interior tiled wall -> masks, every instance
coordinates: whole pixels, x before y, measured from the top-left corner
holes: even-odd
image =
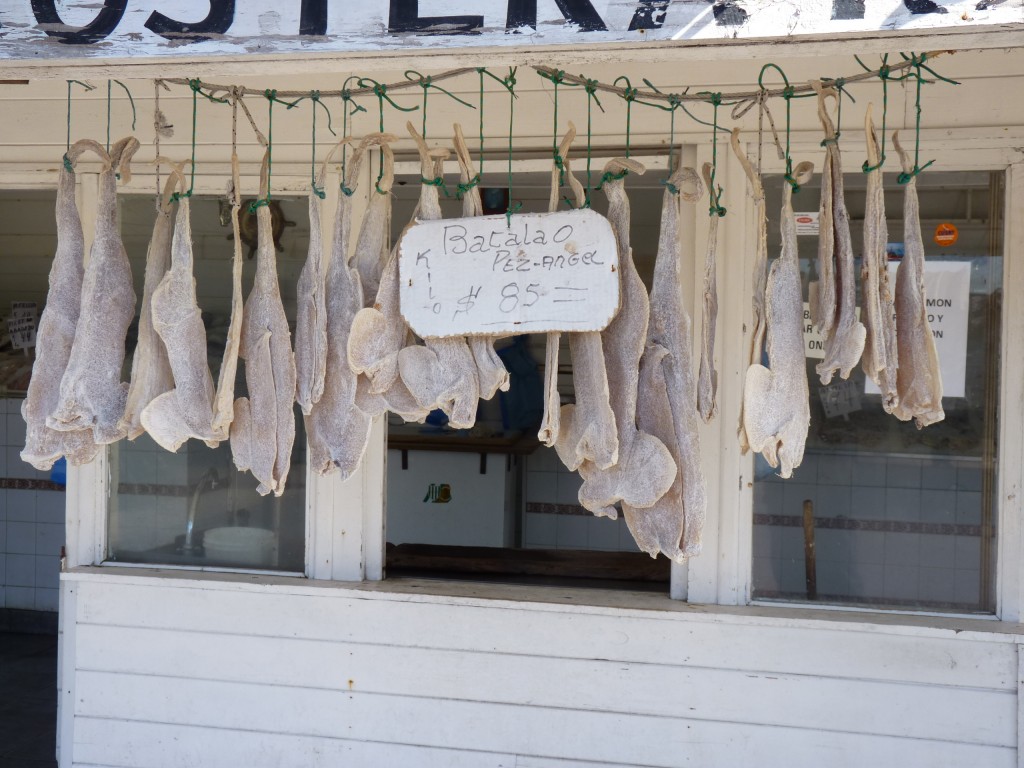
[[[553,449],[542,447],[526,458],[525,514],[523,532],[523,546],[527,548],[566,549],[605,551],[639,551],[621,516],[618,520],[595,517],[579,505],[578,496],[581,479],[578,473],[568,471],[560,461]]]
[[[755,519],[753,577],[755,592],[764,595],[799,595],[805,592],[804,534],[801,523],[803,502],[808,498],[814,505],[818,596],[883,601],[970,605],[979,603],[982,531],[982,465],[980,459],[881,457],[808,454],[792,478],[784,481],[769,471],[760,476],[754,487]]]
[[[19,454],[24,445],[25,425],[20,413],[21,399],[0,399],[0,440],[5,449],[0,452],[0,475],[4,480],[0,495],[0,608],[57,612],[61,546],[65,539],[65,493],[49,482],[51,474],[37,471],[22,461]]]

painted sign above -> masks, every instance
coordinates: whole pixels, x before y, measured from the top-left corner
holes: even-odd
[[[803,0],[799,3],[771,0],[511,0],[483,3],[460,0],[364,0],[358,3],[347,0],[170,0],[4,0],[0,5],[0,59],[23,59],[87,57],[234,55],[298,52],[346,52],[458,47],[545,45],[732,38],[789,37],[795,35],[1024,23],[1024,0],[950,0]]]
[[[596,212],[587,209],[545,214],[520,214],[512,218],[511,227],[504,215],[419,222],[406,232],[399,247],[400,301],[402,315],[414,331],[423,338],[509,334],[550,331],[602,331],[612,319],[619,308],[619,277],[616,241],[608,220]]]

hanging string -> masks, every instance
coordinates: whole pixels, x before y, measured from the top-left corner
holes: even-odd
[[[916,81],[915,110],[915,134],[914,165],[910,172],[901,172],[896,179],[899,184],[906,184],[935,162],[934,158],[923,165],[919,165],[920,135],[920,127],[922,110],[921,105],[921,87],[924,81],[920,70],[925,69],[938,79],[958,86],[959,82],[943,77],[924,65],[928,57],[928,53],[923,53],[919,56],[913,54],[909,58],[902,54],[903,58],[912,62],[914,73],[908,73],[907,77],[913,77]]]
[[[504,83],[510,94],[509,103],[510,107],[509,124],[508,159],[508,205],[506,213],[507,226],[511,227],[511,220],[512,214],[522,208],[522,202],[513,203],[513,174],[512,170],[514,123],[514,105],[517,97],[514,91],[516,80],[516,67],[510,67],[508,76],[504,79]]]
[[[855,103],[856,101],[852,95],[845,90],[846,78],[822,78],[823,84],[831,87],[836,90],[837,105],[837,111],[836,128],[834,137],[826,137],[820,142],[820,146],[824,147],[832,143],[838,144],[841,133],[842,110],[843,96],[845,92],[850,100]]]
[[[272,89],[268,89],[263,93],[268,102],[268,121],[267,144],[267,193],[265,198],[260,198],[252,201],[249,206],[249,213],[255,213],[259,207],[270,205],[271,199],[272,150],[273,142],[272,134],[273,120],[273,107],[275,102],[282,103],[288,105],[289,102],[282,101],[277,98],[277,91]]]
[[[384,133],[384,104],[385,100],[395,108],[403,112],[410,112],[418,110],[418,106],[406,108],[399,105],[388,94],[389,86],[368,78],[359,77],[357,83],[360,88],[368,88],[376,95],[378,102],[379,132]],[[383,165],[383,147],[378,152],[380,167],[375,185],[376,191],[380,194],[386,194],[379,186],[384,174]]]
[[[477,172],[472,179],[468,179],[465,183],[461,181],[457,183],[456,199],[462,200],[466,193],[481,183],[484,164],[484,77],[486,69],[479,66],[476,70],[479,77],[479,107],[478,111],[479,149],[479,156]]]
[[[358,80],[358,76],[353,75],[346,79],[340,94],[343,104],[343,140],[349,137],[349,119],[359,112],[367,112],[365,108],[354,101],[349,85],[352,80]],[[348,151],[348,145],[342,146],[340,190],[345,196],[351,197],[355,191],[347,186],[347,176],[346,163]],[[351,103],[351,113],[349,107]]]
[[[558,89],[560,84],[565,84],[565,72],[561,70],[556,70],[552,72],[538,71],[539,75],[553,83],[553,106],[552,151],[554,165],[559,169],[559,186],[564,185],[565,171],[565,161],[559,152],[558,139],[558,112],[559,100]],[[569,85],[577,85],[570,82]]]
[[[623,75],[615,79],[613,83],[617,86],[620,80],[625,81],[626,85],[623,91],[620,95],[626,101],[626,124],[625,147],[625,155],[627,159],[630,157],[631,147],[630,148],[631,130],[631,113],[633,102],[636,98],[638,93],[637,89],[633,88],[628,77]]]
[[[63,157],[63,162],[65,169],[70,172],[74,169],[68,157],[71,141],[71,122],[72,84],[77,84],[83,87],[87,91],[95,90],[95,86],[93,86],[81,81],[80,80],[67,80],[67,115],[66,113],[67,125],[66,152]]]
[[[132,110],[132,131],[134,132],[136,128],[136,111],[132,94],[126,85],[120,81],[116,80],[107,80],[107,119],[106,142],[106,150],[109,154],[110,142],[111,120],[112,83],[118,84],[127,94]]]
[[[326,195],[325,191],[317,187],[316,180],[316,129],[317,111],[316,107],[318,104],[327,110],[328,120],[328,128],[333,135],[335,135],[330,124],[330,111],[320,100],[320,95],[319,91],[313,91],[310,96],[313,103],[312,116],[311,141],[311,190],[315,195],[321,199],[325,199]]]
[[[785,84],[782,94],[786,105],[786,112],[785,173],[784,178],[790,185],[793,192],[798,192],[800,187],[792,174],[793,168],[790,150],[791,128],[791,102],[795,92],[784,72],[779,66],[773,63],[768,63],[763,66],[759,74],[758,81],[758,86],[764,90],[763,80],[765,73],[768,69],[775,69],[781,76]]]
[[[584,88],[587,95],[587,145],[586,170],[587,182],[585,200],[585,208],[591,208],[592,180],[592,104],[596,103],[599,109],[604,112],[603,108],[596,93],[599,84],[597,80],[585,79]]]
[[[718,110],[722,102],[722,93],[709,93],[710,102],[713,106],[712,141],[712,159],[709,180],[709,216],[724,217],[727,211],[721,204],[721,197],[723,190],[722,185],[715,186],[717,167]]]

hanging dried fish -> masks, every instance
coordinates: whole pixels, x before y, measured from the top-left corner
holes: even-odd
[[[781,214],[782,256],[771,265],[766,288],[766,322],[768,367],[755,363],[747,369],[744,390],[744,427],[751,449],[761,453],[772,467],[780,467],[780,476],[787,479],[802,461],[810,421],[809,392],[804,352],[801,279],[797,251],[795,214],[792,205],[792,188],[786,180]],[[810,162],[802,162],[793,170],[797,184],[807,183],[814,169]]]
[[[637,406],[640,360],[645,349],[649,318],[649,303],[647,293],[634,265],[629,240],[630,210],[623,177],[613,177],[620,172],[644,173],[644,167],[633,159],[617,158],[606,164],[604,188],[609,201],[608,216],[616,237],[620,265],[621,305],[619,312],[601,335],[609,385],[610,399],[618,434],[618,462],[607,469],[601,469],[591,462],[583,462],[578,469],[584,481],[579,492],[580,504],[600,516],[617,517],[616,503],[622,502],[636,508],[651,508],[671,487],[677,472],[671,453],[659,439],[637,428]]]
[[[450,425],[457,429],[469,429],[475,424],[480,392],[476,363],[464,337],[426,338],[423,346],[412,345],[402,349],[398,356],[400,376],[420,406],[425,409],[439,408],[448,416]],[[418,146],[423,179],[439,179],[443,177],[442,161],[448,154],[447,150],[431,152],[411,123],[407,123],[407,129]],[[421,186],[419,205],[419,219],[423,221],[442,219],[438,189],[434,184],[423,182]]]
[[[130,179],[130,162],[140,143],[133,137],[127,137],[114,144],[108,156],[98,145],[93,149],[106,159],[99,178],[96,228],[89,261],[85,269],[81,298],[82,308],[67,368],[61,381],[59,403],[46,422],[48,427],[61,431],[73,431],[91,428],[95,442],[102,445],[115,442],[125,436],[127,430],[121,425],[127,398],[128,384],[121,381],[127,331],[133,319],[136,300],[132,282],[131,267],[120,236],[116,186],[118,173],[126,184]]]
[[[212,425],[214,414],[215,389],[209,367],[205,327],[197,301],[190,219],[190,200],[186,197],[179,201],[173,237],[171,268],[160,282],[152,297],[152,323],[166,349],[174,380],[174,388],[156,398],[146,406],[141,415],[142,424],[157,443],[169,451],[175,451],[190,438],[202,439],[213,445]]]
[[[836,95],[834,89],[823,87],[815,80],[812,84],[817,92],[818,115],[824,129],[826,150],[822,174],[821,214],[819,218],[819,286],[816,311],[819,328],[824,339],[824,359],[815,367],[823,385],[828,385],[837,371],[844,380],[861,359],[866,333],[865,327],[857,318],[854,256],[848,212],[845,203],[841,158],[835,127],[826,109],[826,98]]]
[[[26,397],[20,410],[26,423],[26,443],[20,457],[40,471],[49,471],[56,460],[65,455],[73,465],[89,463],[99,451],[90,428],[71,431],[59,431],[46,426],[47,417],[57,406],[60,395],[60,384],[68,365],[80,316],[84,265],[84,235],[75,199],[76,183],[74,164],[85,149],[96,151],[102,157],[106,155],[95,141],[79,141],[68,150],[66,164],[59,170],[56,203],[57,246],[49,276],[49,290],[37,331],[36,356]]]
[[[618,434],[614,413],[611,406],[608,379],[601,332],[577,333],[567,334],[572,362],[575,403],[562,406],[559,419],[560,427],[555,445],[560,458],[569,469],[575,471],[585,461],[591,462],[600,469],[606,469],[618,462],[619,450]],[[575,133],[575,126],[570,122],[568,131],[559,149],[563,162],[565,177],[574,195],[577,208],[583,208],[586,203],[585,190],[572,173],[568,155]],[[557,210],[560,172],[556,165],[552,172],[549,211]]]
[[[701,349],[697,394],[697,407],[701,416],[705,423],[709,422],[717,412],[716,394],[717,388],[717,372],[714,366],[714,347],[718,308],[717,293],[717,270],[716,259],[719,216],[716,211],[709,216],[709,229],[705,263],[702,302],[702,326]],[[710,164],[705,163],[702,169],[706,187],[713,201],[715,196]]]
[[[296,290],[297,298],[295,344],[295,358],[297,382],[296,399],[304,415],[308,415],[323,394],[328,339],[326,325],[325,290],[327,262],[325,258],[321,228],[321,199],[318,193],[318,186],[323,187],[324,175],[321,171],[317,184],[313,184],[308,196],[309,223],[310,229],[307,258],[299,277]]]
[[[755,206],[755,217],[757,225],[757,233],[753,272],[753,281],[751,337],[747,363],[748,367],[762,362],[766,327],[766,317],[765,304],[768,270],[767,221],[765,197],[760,175],[756,172],[740,145],[739,138],[740,132],[738,128],[732,131],[731,146],[746,175]],[[746,454],[750,446],[744,423],[744,402],[741,403],[737,435],[742,455]]]
[[[645,351],[640,363],[637,418],[638,429],[665,443],[678,470],[668,492],[649,508],[640,509],[623,502],[624,519],[640,549],[654,557],[660,552],[679,562],[700,552],[702,530],[706,514],[706,493],[702,469],[697,417],[697,393],[692,374],[690,318],[681,300],[682,289],[679,271],[681,243],[679,225],[681,202],[693,203],[700,197],[700,182],[693,169],[681,168],[675,171],[669,181],[675,191],[668,187],[663,194],[661,229],[650,302],[650,320]]]
[[[862,361],[863,371],[878,387],[882,395],[882,407],[890,414],[898,401],[897,384],[898,356],[894,302],[889,279],[887,250],[888,234],[886,220],[882,170],[877,167],[881,161],[879,144],[872,119],[872,109],[869,103],[865,116],[865,130],[867,146],[867,164],[873,168],[867,174],[864,223],[864,249],[862,261],[862,320],[867,331]]]
[[[343,193],[338,200],[326,277],[326,317],[328,341],[323,395],[305,418],[309,447],[309,462],[313,470],[323,475],[339,470],[342,478],[347,479],[357,468],[369,439],[373,418],[356,407],[357,376],[348,365],[347,348],[353,318],[364,306],[359,274],[348,254],[348,243],[352,226],[351,197]],[[347,168],[352,190],[357,188],[362,160],[367,149],[393,141],[396,137],[386,134],[372,134],[364,139],[355,150]],[[374,222],[368,209],[364,232]],[[331,160],[330,154],[323,166]],[[382,401],[381,410],[387,407]]]
[[[902,421],[913,419],[919,429],[944,419],[941,372],[933,335],[927,317],[924,277],[925,257],[923,239],[921,233],[919,205],[915,175],[906,182],[904,197],[904,256],[897,271],[895,301],[898,354],[897,387],[898,401],[891,412]],[[893,134],[893,142],[900,159],[904,174],[910,174],[914,170],[911,158],[898,142],[898,132]]]
[[[122,426],[126,430],[128,439],[133,440],[146,431],[141,421],[142,410],[158,396],[174,388],[173,375],[164,345],[153,326],[151,307],[153,293],[170,268],[172,237],[172,213],[174,209],[171,199],[174,189],[182,181],[180,168],[175,167],[167,180],[163,193],[157,200],[157,214],[147,252],[143,295],[138,324],[138,338],[132,362],[130,383]]]
[[[254,286],[244,305],[241,344],[249,396],[235,400],[235,419],[231,426],[230,435],[233,458],[238,470],[250,470],[259,482],[257,491],[262,495],[272,492],[277,496],[283,494],[289,470],[295,431],[293,404],[295,396],[296,376],[288,322],[282,303],[276,268],[276,251],[273,243],[271,213],[264,204],[257,209],[258,237],[257,266]],[[269,149],[261,169],[261,197],[265,200],[269,193],[268,174]]]
[[[509,374],[494,347],[495,337],[475,336],[467,339],[477,367],[477,375],[481,399],[490,400],[498,390],[509,391]],[[454,146],[460,169],[460,181],[465,190],[462,197],[463,203],[462,215],[466,217],[483,216],[483,206],[481,198],[479,180],[474,172],[471,157],[460,125],[456,123],[454,127]]]

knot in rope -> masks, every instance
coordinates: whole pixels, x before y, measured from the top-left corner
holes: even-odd
[[[273,101],[277,99],[277,93],[276,89],[265,89],[264,94],[265,98],[269,100],[269,101]]]
[[[270,206],[270,199],[259,199],[251,202],[248,207],[250,213],[256,213],[259,208],[265,206]]]
[[[716,92],[710,94],[709,102],[716,107],[722,105],[722,96],[721,92]]]
[[[321,95],[319,90],[314,90],[310,92],[310,99],[315,102],[320,101],[320,97]]]
[[[188,84],[192,91],[199,92],[202,84],[200,79],[196,78],[197,79],[189,79]]]
[[[63,165],[66,171],[71,172],[75,169],[74,168],[66,152],[63,156]]]
[[[185,192],[173,192],[168,201],[172,203],[177,202],[183,199],[190,198],[194,190],[190,189]]]
[[[709,215],[716,215],[721,218],[725,216],[727,212],[727,209],[719,204],[718,198],[716,195],[713,201],[709,208]],[[721,194],[721,188],[718,193]]]
[[[666,179],[662,179],[661,184],[665,186],[669,192],[675,195],[679,195],[680,191],[678,187]]]
[[[478,185],[481,180],[479,172],[469,181],[465,183],[457,183],[456,188],[456,199],[463,200],[464,195]]]
[[[350,197],[354,194],[355,190],[348,187],[342,184],[340,188],[345,197]]]
[[[891,70],[889,65],[883,64],[878,71],[878,75],[880,79],[885,80],[890,79],[890,74]]]
[[[782,91],[782,95],[784,99],[789,100],[794,98],[795,90],[792,85],[786,85]]]
[[[638,94],[638,90],[633,87],[624,88],[623,97],[627,102],[631,102],[635,100]]]
[[[897,177],[897,183],[901,185],[905,185],[908,183],[923,171],[935,162],[935,160],[930,160],[922,166],[913,168],[910,172],[901,172]]]
[[[603,174],[598,184],[595,189],[600,191],[607,182],[624,179],[628,174],[628,169],[624,169],[619,172],[615,173],[608,171]]]
[[[599,81],[592,79],[585,79],[584,86],[585,92],[592,96],[596,94],[597,88]]]

